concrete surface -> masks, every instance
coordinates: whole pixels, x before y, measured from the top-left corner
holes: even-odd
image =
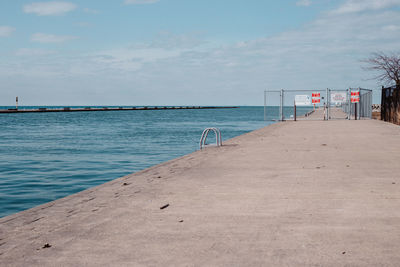
[[[319,107],[315,109],[315,111],[308,116],[299,116],[298,115],[297,120],[301,121],[304,120],[324,120],[325,116],[324,109],[323,107]],[[348,114],[343,111],[342,108],[334,107],[330,107],[330,120],[334,120],[338,119],[342,120],[347,119],[348,115]]]
[[[208,148],[135,174],[130,175],[51,203],[0,219],[0,266],[399,266],[400,260],[400,128],[396,125],[374,120],[349,121],[337,120],[333,121],[303,121],[278,123],[231,140],[219,148]]]
[[[341,108],[334,107],[330,107],[329,115],[331,120],[340,119],[346,119],[348,118],[348,114],[344,112]]]

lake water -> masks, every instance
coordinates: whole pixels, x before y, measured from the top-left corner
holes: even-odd
[[[218,127],[222,133],[223,140],[231,138],[273,123],[264,121],[263,107],[243,107],[236,109],[157,110],[81,112],[0,114],[0,217],[42,204],[103,183],[189,153],[198,149],[199,138],[205,127]],[[267,111],[271,118],[277,118],[278,108],[272,107]],[[289,108],[285,113],[290,116]],[[210,142],[216,140],[209,137]],[[305,113],[305,109],[298,112]]]

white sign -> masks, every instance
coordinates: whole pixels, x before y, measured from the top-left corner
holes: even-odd
[[[339,104],[342,103],[346,103],[347,101],[347,93],[345,92],[331,92],[330,94],[331,98],[330,101],[331,103],[335,103]]]
[[[298,106],[311,106],[311,99],[309,95],[295,95],[295,105]]]

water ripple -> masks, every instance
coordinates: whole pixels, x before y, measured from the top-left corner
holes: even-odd
[[[0,114],[0,217],[39,205],[140,170],[194,151],[198,148],[199,138],[204,128],[212,126],[221,128],[224,140],[264,126],[262,107],[243,107],[238,109],[142,111],[50,113]]]

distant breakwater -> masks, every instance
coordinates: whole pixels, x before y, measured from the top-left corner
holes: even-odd
[[[42,108],[22,109],[12,108],[1,110],[0,108],[0,113],[23,113],[44,112],[76,112],[99,111],[106,111],[141,110],[166,110],[189,109],[226,109],[239,108],[235,106],[144,106],[142,107],[94,107],[74,108],[70,107],[54,108]]]

